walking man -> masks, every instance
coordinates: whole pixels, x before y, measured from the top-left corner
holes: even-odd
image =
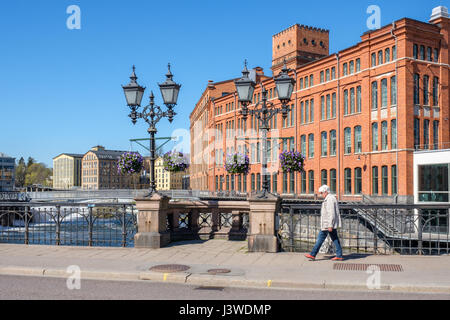
[[[310,260],[314,260],[321,247],[323,243],[326,239],[329,234],[335,246],[336,250],[336,256],[331,260],[336,261],[343,261],[342,250],[340,243],[337,232],[337,228],[341,228],[341,220],[339,212],[339,208],[337,200],[335,196],[330,193],[330,188],[326,185],[319,188],[319,192],[320,196],[324,198],[321,209],[321,232],[320,232],[316,243],[311,253],[304,256],[310,259]]]

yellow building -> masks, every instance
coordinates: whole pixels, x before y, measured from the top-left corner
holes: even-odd
[[[175,173],[164,170],[164,162],[162,157],[159,157],[155,162],[155,174],[156,186],[157,190],[181,190],[182,186],[183,176],[187,174],[184,172],[177,172]]]
[[[82,172],[82,161],[83,155],[79,154],[69,154],[63,153],[53,158],[53,189],[69,189],[81,186]]]

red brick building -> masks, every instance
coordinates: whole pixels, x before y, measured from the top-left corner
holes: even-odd
[[[296,79],[296,86],[290,103],[292,110],[285,121],[279,114],[271,123],[268,170],[270,174],[271,191],[281,194],[311,195],[323,184],[327,184],[342,198],[360,199],[363,195],[391,201],[395,198],[400,202],[413,201],[413,151],[417,149],[441,149],[450,145],[449,107],[449,58],[448,51],[450,20],[444,6],[435,9],[429,23],[405,18],[385,27],[363,34],[359,43],[336,54],[329,54],[329,31],[296,24],[273,36],[272,72],[277,76],[285,59],[291,70],[290,75]],[[191,115],[191,189],[249,191],[261,189],[261,142],[257,119],[250,117],[245,122],[240,115],[240,109],[233,79],[215,83],[210,81]],[[288,149],[300,150],[306,157],[306,173],[286,174],[278,169],[278,152]],[[247,152],[251,159],[251,170],[248,176],[230,176],[224,169],[225,155],[236,151]],[[262,68],[254,68],[250,75],[258,84],[261,80],[268,91],[269,101],[280,108],[273,77],[264,75]],[[261,86],[257,85],[254,94],[254,103],[261,100]]]

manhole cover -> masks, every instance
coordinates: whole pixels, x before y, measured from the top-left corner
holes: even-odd
[[[190,267],[185,265],[170,264],[168,265],[158,265],[153,267],[149,269],[151,271],[165,273],[169,273],[182,272],[187,270],[191,268]]]
[[[231,270],[227,269],[211,269],[207,271],[209,272],[208,273],[213,275],[220,274],[226,274],[231,272]]]
[[[366,271],[370,268],[373,268],[373,270],[378,270],[382,272],[403,272],[403,269],[401,265],[395,264],[368,264],[346,263],[336,263],[332,266],[334,270],[347,271]]]

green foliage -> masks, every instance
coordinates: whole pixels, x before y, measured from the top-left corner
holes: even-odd
[[[45,164],[41,163],[32,163],[27,169],[26,175],[25,178],[25,185],[27,186],[37,184],[41,184],[41,185],[50,187],[52,186],[52,182],[50,178],[52,175],[52,169],[47,168]]]
[[[16,165],[15,179],[15,183],[16,187],[24,187],[25,183],[26,170],[27,168],[24,160],[22,156],[19,161],[17,167]]]
[[[26,164],[23,156],[19,161],[16,167],[15,177],[15,181],[16,187],[22,188],[31,185],[39,184],[45,186],[51,187],[52,185],[51,177],[53,173],[51,168],[47,168],[45,164],[41,163],[36,163],[36,160],[31,157],[29,157]]]

